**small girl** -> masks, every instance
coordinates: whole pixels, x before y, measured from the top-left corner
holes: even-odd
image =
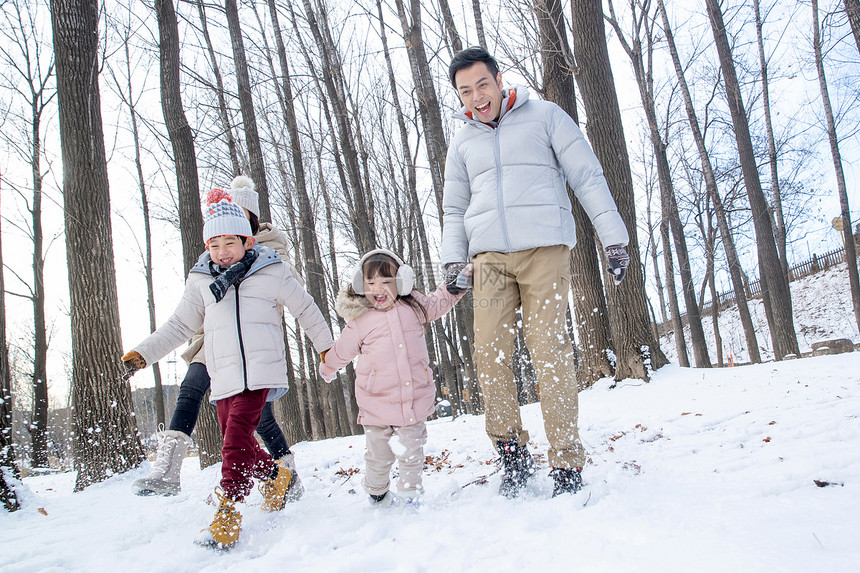
[[[320,372],[325,381],[331,381],[338,370],[360,355],[356,366],[355,395],[359,410],[358,421],[364,427],[366,438],[366,469],[363,485],[374,505],[385,507],[395,504],[415,504],[422,492],[423,447],[426,442],[425,420],[434,411],[435,391],[424,334],[424,326],[448,312],[466,292],[453,285],[442,286],[429,296],[413,290],[414,274],[411,268],[389,250],[377,249],[364,255],[359,262],[349,286],[338,294],[336,310],[348,322],[335,344],[323,357]],[[399,476],[396,495],[389,491],[389,473],[396,457],[398,461]],[[403,446],[396,455],[388,443],[395,434]]]
[[[331,333],[318,306],[273,249],[255,244],[250,224],[241,208],[233,203],[229,193],[210,194],[203,232],[207,250],[190,270],[182,300],[167,322],[121,359],[131,373],[155,362],[186,341],[203,326],[205,361],[211,380],[211,400],[215,401],[223,439],[220,490],[216,488],[219,506],[211,525],[203,531],[197,543],[226,547],[237,543],[241,527],[241,515],[235,507],[251,490],[254,479],[260,480],[273,499],[264,499],[263,510],[276,511],[283,507],[283,496],[291,480],[291,470],[274,462],[270,454],[260,447],[254,436],[264,405],[284,394],[288,388],[281,308],[285,306],[298,320],[318,351],[325,351],[333,345]]]

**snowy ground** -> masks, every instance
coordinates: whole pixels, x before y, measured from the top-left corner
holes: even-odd
[[[857,324],[854,316],[846,265],[842,263],[821,272],[791,283],[794,324],[801,353],[810,353],[812,343],[820,340],[836,338],[847,338],[855,342],[860,341]],[[750,361],[745,338],[737,307],[733,306],[722,311],[719,317],[719,325],[724,357],[732,353],[736,364]],[[773,360],[773,352],[764,309],[761,299],[749,301],[750,314],[756,330],[762,360]],[[702,318],[704,331],[712,363],[717,364],[712,319],[709,315]],[[660,338],[661,348],[672,363],[678,363],[674,339],[671,335]],[[690,362],[694,363],[690,346],[690,331],[688,326],[684,328]]]
[[[210,521],[215,508],[206,501],[218,479],[218,466],[200,472],[196,458],[185,460],[180,497],[144,498],[131,494],[131,482],[147,473],[149,465],[72,495],[72,474],[27,478],[22,511],[0,514],[0,572],[65,571],[399,571],[753,571],[858,571],[860,556],[860,352],[728,369],[698,370],[669,366],[657,372],[650,384],[626,380],[610,391],[608,379],[581,393],[581,432],[591,458],[584,472],[586,486],[582,492],[553,499],[544,455],[547,445],[537,404],[522,409],[541,468],[522,499],[506,500],[496,494],[500,474],[480,416],[430,422],[427,454],[435,460],[424,471],[427,494],[418,513],[371,509],[360,486],[361,472],[346,478],[352,469],[363,470],[363,436],[297,444],[294,449],[307,494],[278,514],[263,514],[256,491],[242,510],[245,520],[240,545],[225,555],[195,546],[191,541]],[[489,473],[487,483],[461,486]]]

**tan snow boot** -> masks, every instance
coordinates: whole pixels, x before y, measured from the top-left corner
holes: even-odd
[[[288,491],[292,476],[292,472],[282,464],[278,463],[276,467],[278,471],[276,477],[271,479],[262,481],[259,485],[259,489],[263,497],[263,501],[261,505],[261,510],[272,512],[279,511],[284,508]]]
[[[219,500],[219,505],[212,522],[208,528],[201,531],[201,535],[198,543],[224,549],[230,548],[238,541],[240,534],[242,517],[235,506],[236,502],[224,495],[220,488],[216,488],[215,494]]]

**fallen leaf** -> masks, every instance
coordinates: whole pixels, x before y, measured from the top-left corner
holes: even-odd
[[[836,486],[844,486],[844,484],[840,482],[832,482],[821,480],[814,479],[814,483],[819,487]]]
[[[40,507],[37,511],[41,514],[46,516],[48,515],[46,510],[44,508]]]
[[[763,439],[763,442],[770,442],[771,440],[771,438],[769,437],[767,437]]]

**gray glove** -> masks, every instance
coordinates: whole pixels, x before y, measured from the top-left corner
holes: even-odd
[[[605,248],[609,267],[608,272],[613,275],[615,284],[618,285],[624,278],[630,259],[624,247],[620,245],[613,245]]]
[[[446,290],[453,295],[458,295],[465,292],[471,288],[471,275],[460,277],[464,270],[469,264],[465,262],[457,262],[455,263],[450,263],[445,266],[446,271],[445,280]]]

